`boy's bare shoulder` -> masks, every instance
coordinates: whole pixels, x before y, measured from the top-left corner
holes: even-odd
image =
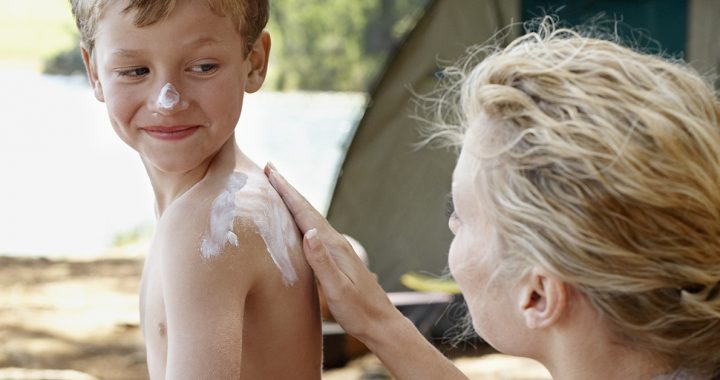
[[[212,269],[206,272],[217,280],[227,275],[232,282],[239,274],[253,283],[270,277],[290,284],[297,279],[296,267],[305,264],[297,261],[301,247],[299,235],[286,208],[263,174],[259,171],[236,171],[223,180],[198,186],[168,209],[158,225],[155,245],[162,250],[164,256],[171,256],[175,265],[166,268],[180,270],[184,267],[194,272],[192,277],[203,274],[197,268]],[[189,273],[175,273],[186,278]]]
[[[312,273],[302,254],[299,234],[288,212],[279,196],[262,177],[241,173],[233,184],[229,177],[221,187],[197,189],[166,210],[159,223],[155,241],[161,259],[157,260],[167,323],[167,335],[176,337],[167,341],[177,349],[191,347],[195,352],[217,352],[217,342],[235,342],[226,349],[238,358],[238,342],[242,342],[243,372],[253,379],[268,373],[284,373],[270,378],[288,378],[287,374],[306,367],[318,379],[321,338],[316,293]],[[222,217],[213,219],[226,229],[215,235],[223,238],[220,250],[212,256],[203,255],[202,242],[213,238],[210,234],[215,208],[228,204],[235,208],[231,222],[225,225]],[[284,366],[268,365],[267,358],[285,357]],[[209,347],[206,351],[197,347]]]
[[[194,203],[186,202],[169,211],[158,225],[153,246],[154,253],[159,253],[164,286],[167,292],[175,289],[184,293],[199,291],[247,292],[257,280],[259,268],[256,251],[262,249],[263,244],[245,223],[236,223],[232,231],[243,244],[218,244],[219,250],[211,255],[202,254],[203,243],[212,238],[208,236],[207,226],[211,217],[210,206],[202,202]]]
[[[261,170],[257,169],[249,172],[246,185],[237,192],[235,202],[237,209],[238,223],[244,225],[251,225],[250,229],[260,236],[264,246],[260,249],[264,254],[265,263],[270,263],[274,274],[282,274],[282,282],[292,284],[305,274],[309,273],[307,265],[302,254],[301,238],[293,219],[279,195],[271,185]]]

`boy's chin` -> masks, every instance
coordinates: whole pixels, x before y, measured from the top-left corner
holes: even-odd
[[[177,174],[186,173],[198,168],[202,164],[201,160],[193,161],[185,159],[181,160],[177,159],[173,160],[165,159],[156,159],[145,157],[143,161],[147,169],[161,172],[167,174]]]

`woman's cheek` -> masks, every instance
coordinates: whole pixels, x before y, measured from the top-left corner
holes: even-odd
[[[462,277],[462,273],[464,258],[462,252],[462,245],[457,236],[456,235],[451,244],[448,257],[448,264],[450,271],[452,275],[457,281],[459,277]]]

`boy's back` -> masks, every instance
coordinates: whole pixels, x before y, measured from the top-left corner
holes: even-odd
[[[238,378],[238,374],[247,379],[318,379],[320,375],[321,332],[316,302],[307,302],[316,298],[312,274],[302,258],[299,236],[282,201],[267,182],[260,169],[248,161],[232,172],[211,170],[205,178],[173,203],[159,220],[154,241],[145,265],[141,290],[141,323],[146,342],[149,372],[152,378]],[[213,238],[209,221],[218,217],[217,200],[228,193],[229,176],[241,177],[245,182],[235,194],[236,209],[233,230],[237,237],[237,247],[230,239],[222,241],[219,252],[205,252],[202,242]],[[283,237],[280,245],[272,243],[272,231],[289,227],[291,234]],[[291,260],[290,270],[275,263],[284,258]]]

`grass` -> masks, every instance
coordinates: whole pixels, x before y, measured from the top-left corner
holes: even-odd
[[[76,42],[76,30],[70,9],[69,0],[34,0],[28,1],[6,0],[0,0],[0,61],[12,62],[29,65],[37,69],[41,68],[43,61],[59,52],[73,47]]]

